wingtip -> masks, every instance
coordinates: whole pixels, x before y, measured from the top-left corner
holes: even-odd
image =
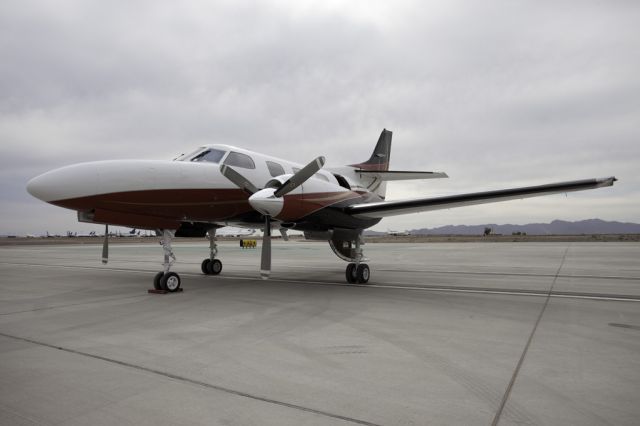
[[[614,182],[617,182],[618,180],[615,176],[612,176],[603,178],[597,180],[599,184],[599,186],[613,186]]]

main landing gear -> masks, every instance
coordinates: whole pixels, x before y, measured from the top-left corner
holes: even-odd
[[[366,284],[369,280],[370,274],[370,270],[368,265],[363,263],[359,264],[354,263],[350,263],[346,269],[346,279],[348,283],[353,283]]]
[[[210,275],[217,275],[221,272],[222,268],[222,262],[215,258],[218,252],[217,248],[216,239],[216,228],[211,228],[207,234],[209,239],[210,245],[210,257],[202,261],[201,265],[201,269],[203,274]]]
[[[366,260],[363,255],[362,245],[364,244],[362,233],[360,233],[355,241],[354,259],[355,263],[349,263],[346,269],[346,279],[348,283],[366,284],[369,280],[370,276],[370,271],[369,266],[365,263],[360,263],[365,260]]]
[[[154,289],[159,290],[163,290],[169,292],[176,292],[180,290],[181,280],[179,275],[174,272],[170,272],[170,269],[176,259],[176,258],[172,251],[171,244],[171,240],[175,234],[171,231],[166,229],[162,231],[162,238],[160,242],[164,252],[163,270],[157,273],[154,278]]]

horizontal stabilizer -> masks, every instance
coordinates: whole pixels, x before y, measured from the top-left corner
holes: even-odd
[[[385,181],[415,180],[424,179],[448,178],[448,174],[441,172],[408,171],[393,171],[355,170],[361,177],[367,177],[376,178]]]
[[[533,197],[552,194],[593,189],[612,185],[617,179],[612,177],[597,179],[592,179],[555,183],[543,185],[483,192],[456,195],[431,198],[426,198],[358,204],[352,205],[344,209],[345,213],[362,218],[380,218],[390,216],[436,210],[447,209],[458,207]]]

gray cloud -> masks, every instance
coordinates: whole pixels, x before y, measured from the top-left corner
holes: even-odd
[[[452,176],[448,181],[392,184],[389,196],[396,198],[459,192],[614,174],[622,180],[614,188],[571,195],[568,199],[554,197],[387,219],[378,228],[409,228],[452,223],[513,222],[601,217],[605,219],[639,221],[637,165],[640,106],[640,40],[637,35],[640,7],[634,2],[435,2],[284,2],[183,2],[174,5],[139,0],[120,5],[95,1],[7,1],[0,4],[0,148],[3,183],[2,217],[20,217],[22,221],[5,221],[0,233],[39,231],[38,214],[46,214],[60,230],[79,228],[72,213],[60,209],[55,214],[25,192],[24,183],[34,175],[64,164],[106,158],[171,158],[204,142],[224,142],[303,162],[321,153],[334,165],[366,159],[382,127],[394,130],[393,167],[444,170]]]

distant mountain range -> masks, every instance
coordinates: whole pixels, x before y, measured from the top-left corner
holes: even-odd
[[[613,221],[605,221],[598,219],[590,219],[574,222],[555,220],[550,223],[534,223],[521,225],[507,224],[502,225],[494,224],[472,225],[451,225],[434,228],[425,228],[409,230],[412,235],[483,235],[485,228],[491,228],[493,234],[511,235],[513,233],[518,232],[525,233],[529,235],[571,235],[594,234],[640,234],[640,224],[634,223],[625,223]],[[367,231],[364,235],[385,235],[386,232]]]

